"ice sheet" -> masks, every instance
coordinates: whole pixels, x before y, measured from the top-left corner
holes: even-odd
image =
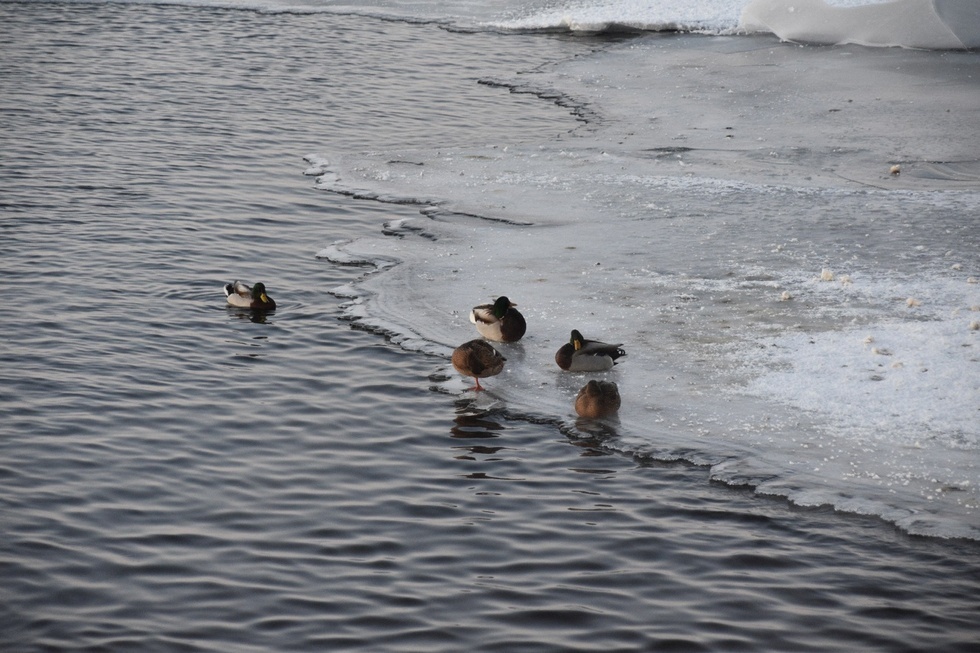
[[[980,318],[980,232],[975,217],[980,209],[976,124],[980,101],[971,73],[977,56],[893,50],[804,49],[755,38],[651,37],[520,77],[520,89],[578,104],[592,120],[577,132],[546,143],[495,143],[467,148],[310,155],[310,171],[324,190],[385,201],[424,202],[418,219],[387,224],[388,237],[325,245],[319,255],[344,263],[370,259],[399,265],[340,291],[353,318],[408,348],[433,355],[433,383],[446,392],[463,393],[468,384],[447,363],[452,347],[477,335],[467,316],[469,308],[505,293],[519,304],[530,328],[519,344],[500,345],[508,365],[474,401],[577,431],[601,432],[609,445],[630,453],[711,465],[714,477],[810,505],[815,503],[882,516],[915,533],[980,538],[980,332],[972,328]],[[624,403],[617,420],[597,426],[576,420],[571,402],[589,375],[561,373],[552,357],[574,327],[590,338],[625,343],[627,359],[601,376],[619,382]]]
[[[452,194],[460,176],[492,196],[507,197],[508,214],[538,211],[548,218],[531,227],[434,211],[401,237],[357,242],[342,247],[365,258],[396,257],[403,262],[392,271],[366,280],[349,307],[365,326],[386,334],[407,348],[445,357],[456,344],[477,336],[466,318],[469,307],[505,293],[520,304],[531,330],[520,344],[499,346],[509,360],[504,374],[484,382],[491,389],[478,399],[536,419],[556,419],[573,428],[572,398],[587,377],[559,372],[552,357],[573,327],[594,338],[626,343],[627,360],[602,376],[619,382],[625,400],[612,445],[629,452],[716,465],[718,479],[753,484],[803,503],[824,502],[876,514],[900,514],[912,531],[975,536],[977,497],[977,333],[969,327],[980,296],[959,261],[977,262],[949,241],[917,251],[918,234],[912,228],[888,243],[889,230],[869,224],[868,257],[842,245],[798,236],[817,231],[800,221],[781,222],[768,207],[775,201],[806,216],[809,202],[832,203],[851,219],[867,204],[875,204],[885,223],[910,210],[934,215],[929,194],[887,198],[865,193],[796,195],[790,190],[638,175],[605,175],[559,168],[561,180],[545,173],[569,153],[524,153],[495,164],[513,171],[502,178],[479,172],[448,155],[441,171],[429,160],[426,177]],[[922,262],[921,274],[899,279],[874,264],[875,257]],[[445,363],[435,366],[448,391],[462,392],[465,382]],[[760,222],[725,218],[718,205],[727,203],[761,215]],[[921,518],[932,501],[948,496],[953,500],[927,528]],[[944,205],[956,212],[976,209],[975,198],[946,199]],[[834,281],[819,281],[826,264],[839,269]],[[402,181],[386,175],[385,191]],[[624,199],[635,211],[616,210]],[[863,342],[871,335],[882,351]]]
[[[530,5],[513,18],[497,20],[489,24],[497,28],[519,30],[565,30],[576,33],[592,33],[622,30],[663,31],[698,31],[715,34],[734,32],[738,24],[739,15],[748,0],[697,0],[680,3],[667,0],[625,0],[613,1],[606,0],[595,2],[582,2],[550,3],[540,8]]]

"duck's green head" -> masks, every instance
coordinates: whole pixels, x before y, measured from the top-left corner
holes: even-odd
[[[269,301],[264,284],[260,282],[253,285],[252,292],[253,298],[257,298],[264,303]]]
[[[576,351],[582,347],[584,343],[584,339],[581,333],[576,330],[572,330],[571,333],[570,342],[573,346]]]
[[[511,302],[507,296],[501,296],[495,300],[492,311],[495,317],[499,319],[503,317],[510,308],[517,305]]]

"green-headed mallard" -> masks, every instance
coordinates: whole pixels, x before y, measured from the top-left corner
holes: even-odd
[[[261,282],[251,286],[237,280],[224,286],[228,304],[234,307],[251,309],[255,310],[272,311],[277,307],[275,301],[267,295],[265,287]]]
[[[608,416],[620,409],[621,400],[617,385],[614,382],[591,380],[579,391],[575,401],[575,409],[579,416],[590,419],[596,419]]]
[[[561,369],[574,372],[601,371],[612,368],[617,358],[624,356],[626,352],[621,348],[621,344],[609,344],[597,341],[585,340],[579,331],[572,329],[570,341],[562,346],[556,353],[555,360]]]
[[[470,313],[470,321],[475,324],[478,331],[482,336],[490,340],[501,342],[514,342],[520,340],[526,332],[526,321],[522,314],[515,308],[516,304],[512,303],[506,296],[501,296],[492,304],[485,304],[473,307]]]
[[[476,381],[475,390],[482,390],[479,379],[498,375],[502,370],[506,359],[492,346],[482,340],[471,340],[461,345],[454,350],[451,360],[454,367],[458,372],[466,376],[473,377]]]

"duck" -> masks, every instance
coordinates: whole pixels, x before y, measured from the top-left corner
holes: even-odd
[[[452,365],[462,375],[472,377],[476,380],[475,390],[479,391],[484,389],[480,384],[480,379],[497,375],[502,371],[506,359],[492,346],[485,341],[476,339],[461,344],[454,350],[451,359]]]
[[[521,339],[526,331],[526,321],[522,314],[515,308],[516,304],[510,301],[508,297],[500,296],[491,304],[484,304],[473,307],[470,313],[470,321],[475,324],[478,332],[486,339],[499,342],[515,342]]]
[[[237,280],[224,286],[228,304],[234,307],[268,311],[275,310],[277,304],[267,293],[264,284],[260,282],[250,286],[243,282]]]
[[[578,330],[572,330],[569,342],[565,344],[556,352],[555,359],[560,368],[567,371],[578,372],[603,371],[612,368],[616,363],[616,359],[626,354],[621,344],[609,344],[597,341],[586,340]]]
[[[621,405],[621,399],[617,384],[609,381],[590,380],[586,385],[581,388],[575,400],[575,410],[580,417],[591,419],[597,419],[609,416],[617,411]]]

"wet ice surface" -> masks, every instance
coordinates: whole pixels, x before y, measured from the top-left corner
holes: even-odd
[[[519,304],[530,329],[521,344],[499,346],[509,363],[478,402],[504,404],[512,413],[562,421],[574,429],[573,397],[589,375],[560,373],[552,357],[574,327],[589,338],[624,343],[628,357],[603,377],[618,382],[623,397],[614,446],[630,452],[713,465],[715,477],[795,500],[882,516],[915,533],[977,538],[980,518],[978,387],[980,276],[976,150],[977,86],[965,71],[978,56],[894,51],[858,54],[845,48],[798,48],[763,39],[646,38],[521,79],[524,88],[577,100],[592,120],[575,134],[545,143],[495,143],[473,148],[312,155],[310,171],[323,189],[374,199],[422,203],[421,217],[388,225],[388,237],[325,245],[325,258],[400,261],[399,265],[344,290],[350,315],[411,349],[446,357],[454,346],[477,335],[466,317],[470,307],[505,293]],[[435,363],[447,389],[462,392],[466,384],[447,364]]]

